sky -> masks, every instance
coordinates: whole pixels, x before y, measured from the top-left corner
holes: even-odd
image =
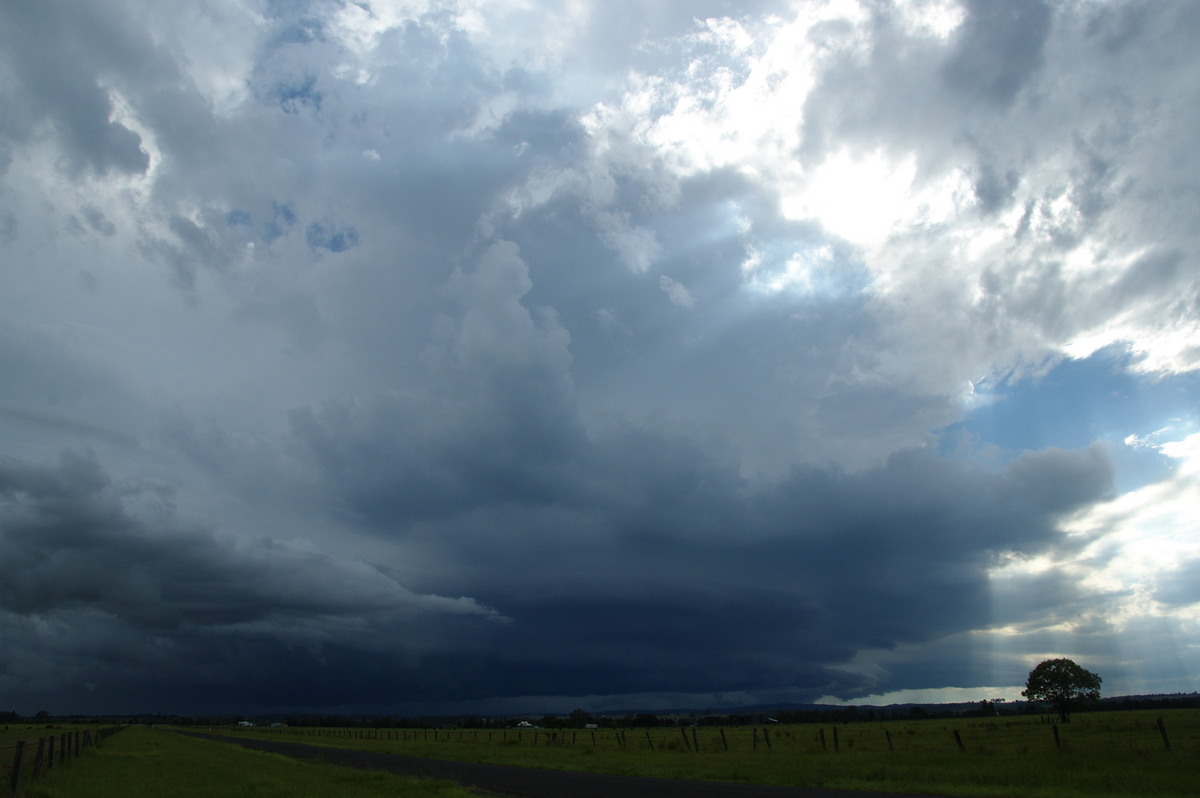
[[[61,0],[5,0],[0,18],[0,710],[63,713],[321,712],[431,714],[708,709],[774,702],[1017,699],[1030,668],[1062,655],[1103,676],[1105,695],[1200,691],[1200,50],[1200,4],[1186,1],[950,2],[327,0]]]

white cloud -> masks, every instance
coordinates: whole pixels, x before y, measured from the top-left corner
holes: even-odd
[[[688,309],[694,307],[695,303],[695,299],[687,287],[675,280],[665,275],[661,275],[659,283],[660,288],[668,297],[672,304],[682,308]]]
[[[1200,432],[1179,440],[1163,442],[1156,446],[1160,452],[1176,461],[1170,474],[1162,480],[1118,497],[1112,501],[1089,510],[1067,526],[1068,532],[1090,542],[1077,556],[1085,563],[1095,561],[1099,567],[1086,578],[1099,589],[1116,589],[1133,585],[1153,590],[1155,577],[1163,571],[1165,565],[1200,560],[1200,520],[1197,516],[1200,493]]]
[[[248,77],[254,69],[257,52],[264,38],[269,35],[271,25],[259,3],[246,3],[235,0],[215,0],[206,3],[168,8],[154,2],[138,2],[136,13],[148,22],[157,44],[181,56],[177,61],[187,78],[219,117],[228,118],[249,98]]]
[[[1163,603],[1163,596],[1173,596],[1179,570],[1200,563],[1200,530],[1196,497],[1200,495],[1200,433],[1159,445],[1160,451],[1178,462],[1165,479],[1085,509],[1062,525],[1069,545],[1062,553],[1030,558],[1007,558],[991,572],[998,615],[1005,620],[1004,608],[1027,601],[1056,581],[1080,591],[1078,599],[1068,606],[1054,600],[1052,591],[1044,593],[1040,617],[1027,614],[1022,622],[1002,624],[980,634],[998,651],[1019,651],[1039,644],[1030,657],[1089,655],[1116,672],[1107,691],[1134,693],[1162,689],[1146,673],[1128,668],[1129,648],[1143,634],[1159,635],[1155,646],[1182,646],[1176,656],[1195,662],[1196,652],[1187,653],[1185,644],[1200,628],[1200,592],[1176,606]]]
[[[869,248],[881,245],[892,235],[896,225],[912,213],[921,203],[913,195],[916,164],[913,157],[894,164],[881,151],[856,157],[844,151],[830,156],[812,170],[811,178],[797,186],[786,188],[781,199],[781,210],[785,217],[793,219],[815,219],[828,231],[852,243]]]
[[[644,273],[650,269],[659,255],[660,249],[653,231],[643,227],[631,225],[627,213],[608,210],[595,210],[592,215],[597,227],[597,232],[601,240],[618,254],[622,262],[633,272]]]
[[[848,706],[863,705],[885,706],[899,704],[976,703],[982,701],[1023,701],[1021,694],[1022,685],[1008,685],[1004,686],[988,686],[933,688],[891,691],[886,693],[862,695],[847,699],[834,696],[825,696],[818,699],[817,703]]]
[[[928,35],[947,40],[959,27],[965,19],[965,12],[961,3],[951,0],[922,0],[924,1],[901,4],[896,8],[902,24],[913,35]]]

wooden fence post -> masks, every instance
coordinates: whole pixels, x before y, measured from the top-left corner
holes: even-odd
[[[48,743],[47,748],[46,769],[49,770],[53,768],[55,756],[55,738],[53,734],[46,739]]]
[[[763,734],[764,740],[769,750],[773,749],[773,746],[770,737],[768,728],[763,727]]]
[[[725,733],[723,728],[719,729],[724,752],[729,750]]]
[[[655,750],[651,736],[649,731],[647,730],[645,733],[651,752]]]
[[[839,734],[837,726],[834,726],[832,730],[834,751],[840,753]]]
[[[1057,724],[1053,724],[1052,729],[1054,740],[1056,748],[1062,748],[1061,741]]]
[[[17,740],[12,768],[10,775],[10,785],[12,794],[16,796],[20,783],[21,772],[24,756],[24,751],[26,742]]]
[[[959,731],[956,729],[952,731],[957,746],[960,751],[965,751],[965,746],[961,738]]]
[[[823,751],[827,751],[827,745],[825,733],[822,727],[819,731],[819,736],[821,745]]]
[[[680,727],[681,734],[686,748],[690,751],[690,746],[686,731],[683,727]]]
[[[1168,751],[1171,747],[1163,719],[1160,716],[1157,720],[1157,725],[1165,746]]]
[[[753,730],[753,750],[757,750],[758,742],[758,729],[756,726]]]
[[[894,752],[893,743],[891,736],[889,731],[885,729],[885,736],[888,744],[889,752]]]
[[[33,777],[36,778],[41,774],[45,749],[45,738],[39,738],[38,740],[37,749],[34,760]]]
[[[698,744],[696,727],[694,725],[692,728],[692,736],[693,748],[695,752],[699,752],[699,746]]]

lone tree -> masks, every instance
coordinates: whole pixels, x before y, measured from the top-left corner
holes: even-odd
[[[1056,708],[1063,723],[1069,722],[1069,711],[1080,705],[1098,700],[1100,696],[1101,676],[1083,668],[1070,659],[1059,658],[1043,661],[1030,672],[1023,695],[1029,700],[1048,703]]]

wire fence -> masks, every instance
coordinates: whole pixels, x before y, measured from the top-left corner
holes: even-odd
[[[12,751],[11,766],[8,775],[8,787],[12,796],[18,796],[25,785],[56,768],[64,767],[87,751],[97,747],[105,739],[123,728],[119,726],[92,730],[72,730],[31,740],[19,740],[13,745],[0,748],[0,752]]]

